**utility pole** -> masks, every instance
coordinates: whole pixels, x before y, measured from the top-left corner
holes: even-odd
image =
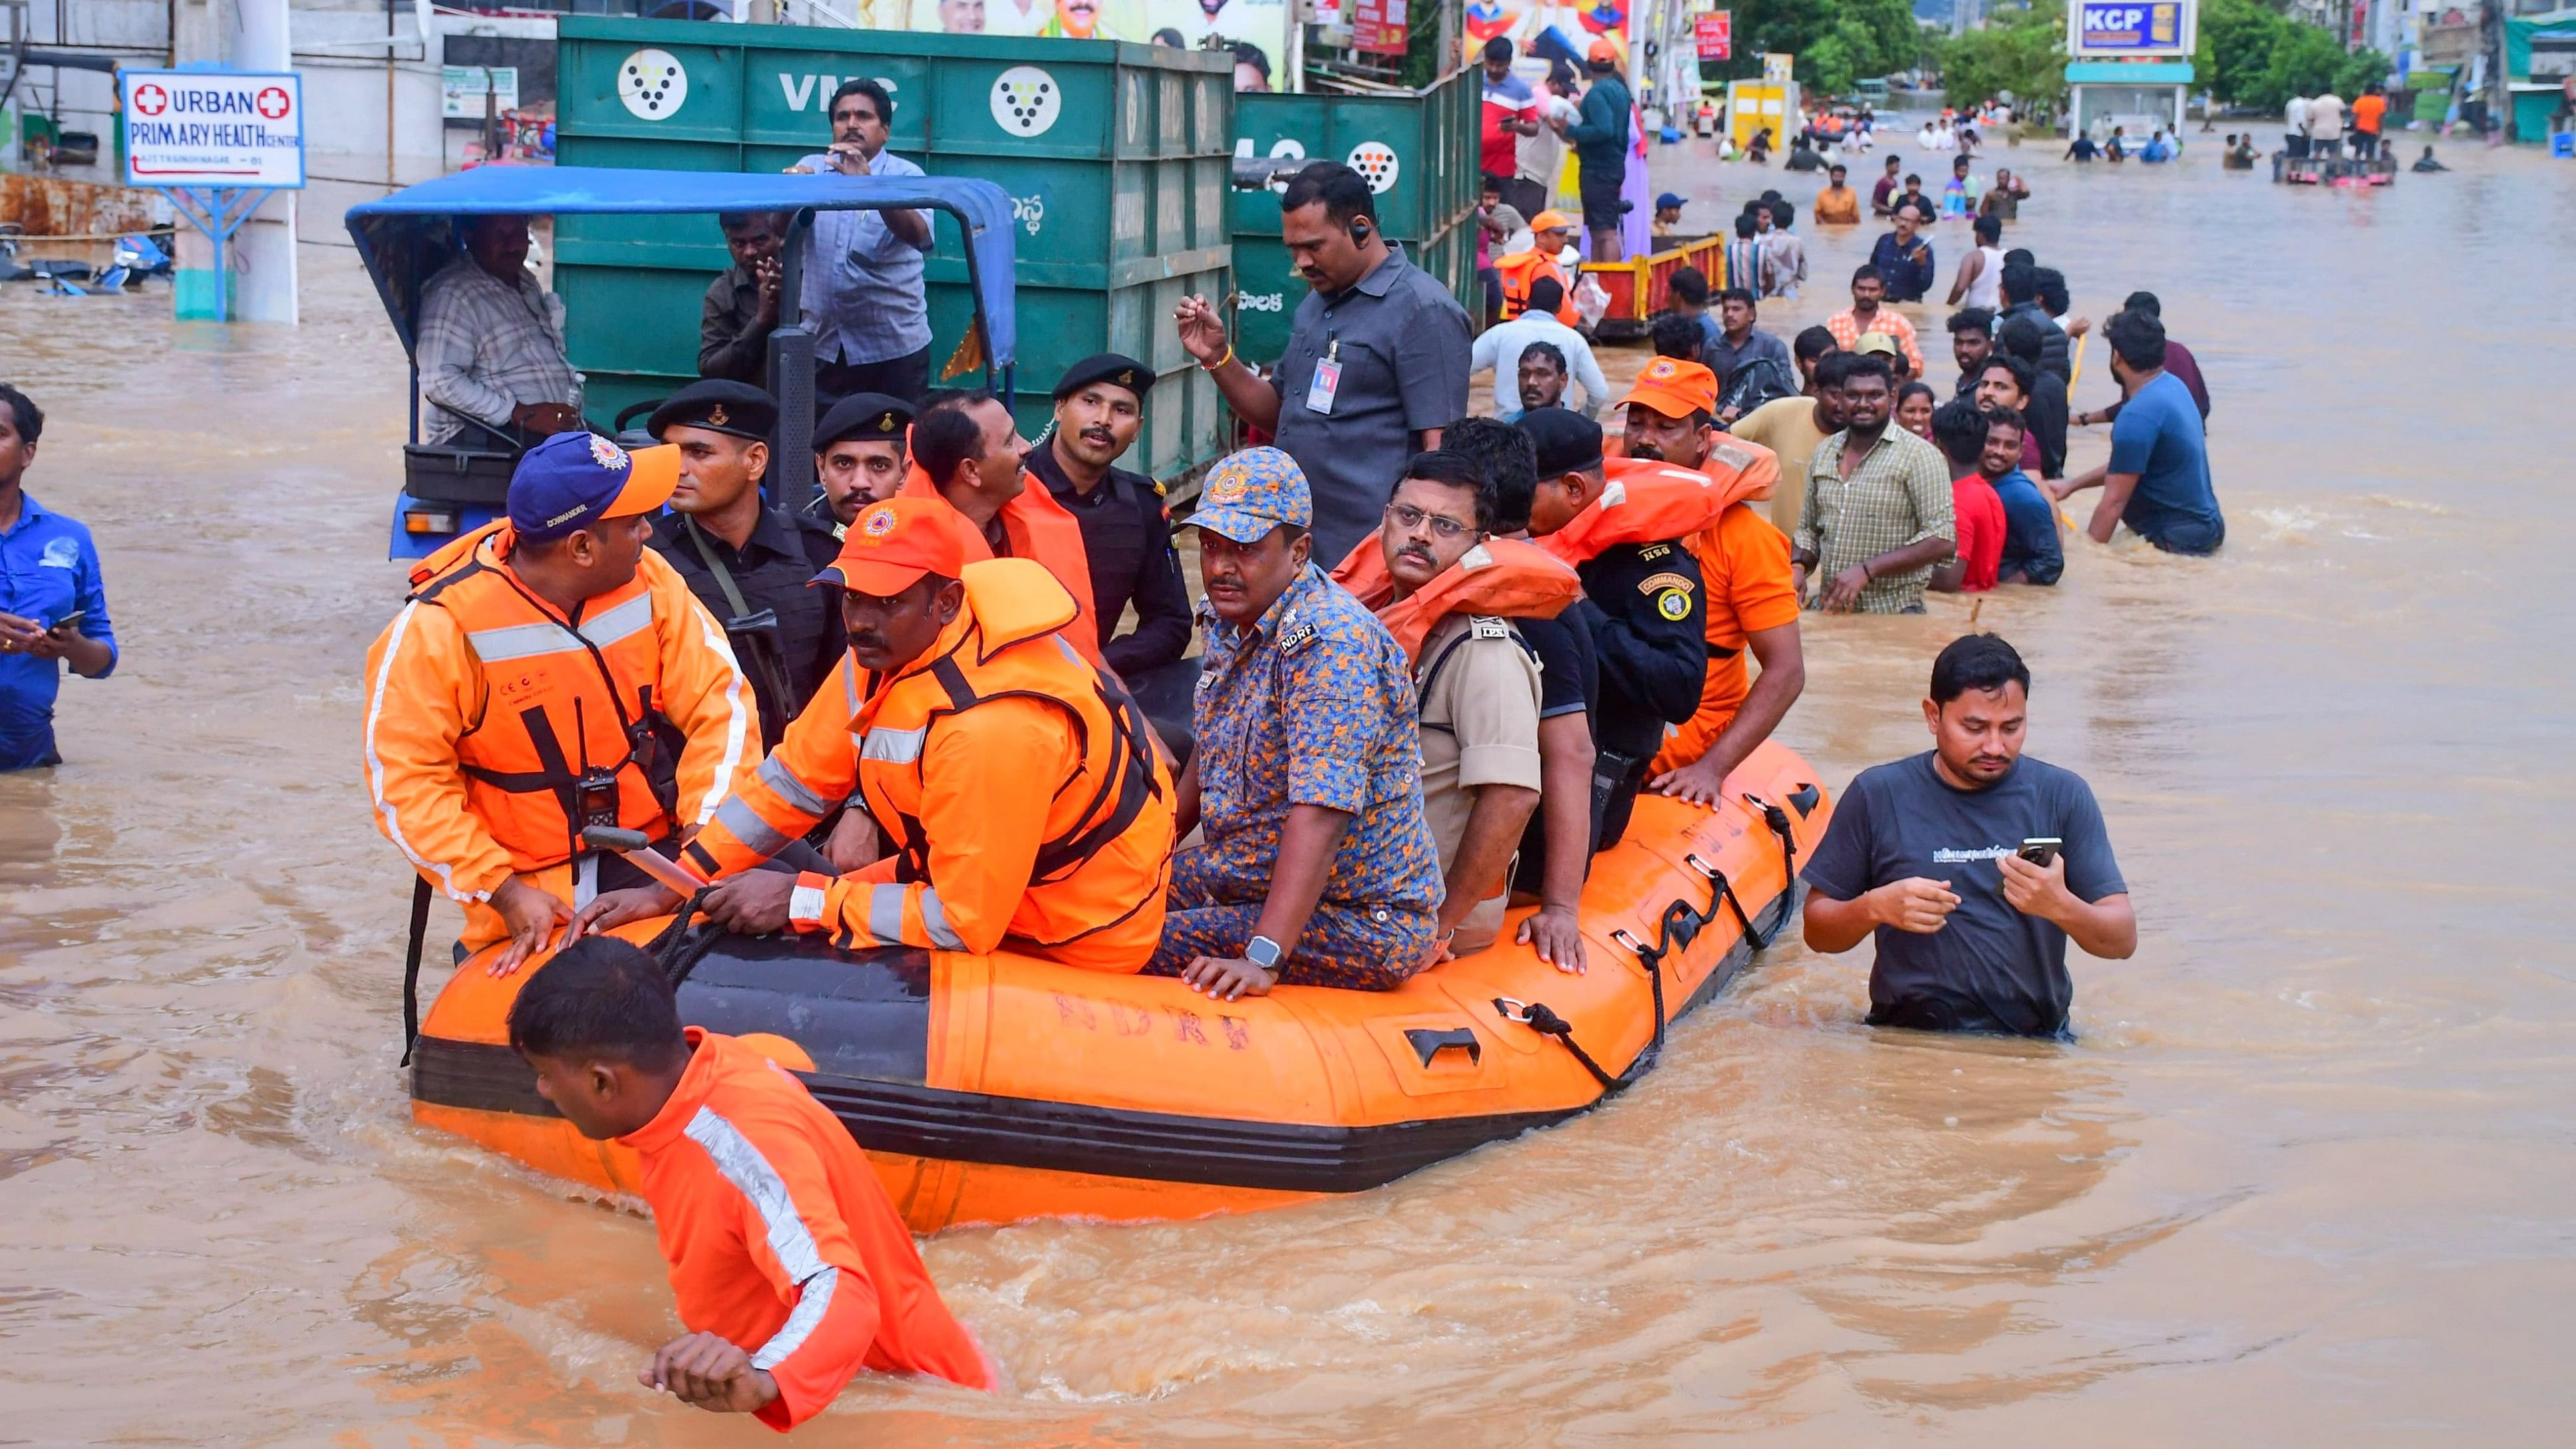
[[[179,270],[209,272],[228,264],[233,274],[227,288],[229,321],[297,322],[296,192],[282,189],[272,194],[234,235],[224,256],[203,234],[188,228],[178,232],[176,264]],[[284,73],[293,69],[287,0],[174,0],[172,51],[175,65],[209,64],[235,71]]]

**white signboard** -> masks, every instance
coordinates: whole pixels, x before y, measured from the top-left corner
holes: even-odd
[[[498,67],[446,66],[442,68],[442,118],[480,120],[485,116],[487,85],[496,114],[515,110],[518,106],[518,68],[514,66]]]
[[[306,185],[301,78],[293,73],[271,74],[206,71],[127,70],[118,75],[127,134],[126,184],[147,187],[299,189]]]

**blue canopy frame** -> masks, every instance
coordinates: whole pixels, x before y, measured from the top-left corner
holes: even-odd
[[[458,218],[487,215],[788,213],[801,231],[816,211],[918,209],[944,211],[957,219],[967,240],[966,260],[987,371],[1007,379],[1015,363],[1014,252],[1011,200],[1001,187],[987,180],[956,177],[866,177],[561,167],[484,166],[428,181],[348,209],[346,225],[408,355],[415,358],[420,290],[432,274],[460,254],[451,225]],[[790,286],[782,298],[782,327],[798,322],[799,290]],[[788,265],[797,269],[801,248],[788,248]]]

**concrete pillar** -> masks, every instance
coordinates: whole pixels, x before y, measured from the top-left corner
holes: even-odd
[[[179,232],[175,290],[180,318],[297,323],[296,192],[282,191],[273,194],[235,234],[225,257],[218,259],[206,238],[189,228]],[[287,0],[179,0],[174,18],[173,61],[178,64],[213,62],[238,71],[285,72],[292,70]],[[229,318],[215,318],[213,310],[213,269],[228,264]]]

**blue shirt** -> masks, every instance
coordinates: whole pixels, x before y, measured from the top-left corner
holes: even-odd
[[[0,610],[49,628],[77,611],[85,611],[78,623],[80,633],[109,645],[113,672],[115,645],[97,552],[88,529],[74,519],[45,510],[32,496],[22,494],[19,520],[0,537]],[[12,653],[0,655],[0,769],[18,769],[58,763],[51,720],[61,677],[61,662]]]
[[[2148,383],[2124,404],[2113,425],[2110,473],[2135,473],[2140,479],[2123,510],[2122,522],[2154,544],[2174,551],[2204,553],[2215,548],[2225,528],[2209,472],[2204,425],[2191,392],[2181,380],[2167,371]]]
[[[1892,230],[1878,239],[1871,254],[1871,265],[1879,271],[1885,284],[1885,300],[1901,302],[1921,301],[1934,282],[1936,262],[1929,236],[1918,231],[1913,250],[1901,246]],[[1920,261],[1910,259],[1919,251]]]
[[[878,210],[818,210],[810,231],[801,303],[815,331],[816,360],[863,364],[903,358],[930,346],[924,275],[926,254],[893,234]],[[870,175],[915,178],[927,175],[920,166],[885,149],[870,161]],[[835,174],[828,155],[811,155],[798,163],[820,174]]]
[[[1285,819],[1293,804],[1320,805],[1355,816],[1333,859],[1322,900],[1334,904],[1436,911],[1446,893],[1436,847],[1423,815],[1416,706],[1406,654],[1378,620],[1352,595],[1310,563],[1259,623],[1238,630],[1202,608],[1208,645],[1193,707],[1206,863],[1226,899],[1261,900],[1267,896]]]
[[[1993,487],[2002,501],[2006,518],[2006,532],[1999,570],[2004,575],[2019,572],[2029,584],[2052,585],[2062,576],[2063,552],[2052,505],[2033,480],[2018,468],[1993,481]]]

